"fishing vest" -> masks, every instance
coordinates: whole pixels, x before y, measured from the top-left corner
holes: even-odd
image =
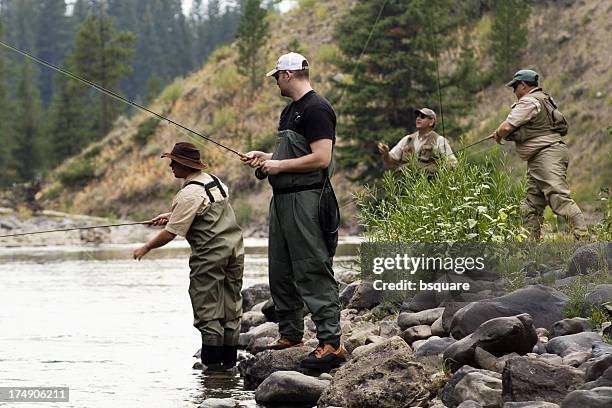
[[[244,253],[242,230],[237,224],[234,212],[227,198],[227,193],[216,176],[209,174],[212,179],[210,183],[204,183],[194,180],[187,182],[184,187],[193,184],[203,187],[210,203],[204,210],[202,214],[197,214],[194,219],[185,237],[191,247],[192,253],[189,261],[193,271],[197,263],[206,262],[220,262],[232,255],[239,255]],[[213,192],[217,188],[223,198],[219,200],[215,200]]]
[[[537,115],[528,122],[521,126],[510,135],[507,139],[512,141],[521,143],[527,140],[556,133],[565,136],[568,131],[568,124],[563,114],[558,109],[552,97],[539,88],[537,88],[527,95],[535,98],[539,103],[541,108]],[[512,105],[513,109],[518,102]]]
[[[304,173],[297,173],[285,172],[275,175],[269,175],[268,180],[275,193],[280,192],[295,192],[322,188],[325,177],[325,172],[320,170]],[[274,160],[281,160],[297,158],[313,153],[310,147],[310,142],[302,135],[290,129],[278,131],[275,149],[272,158]],[[333,156],[328,169],[329,178],[332,176],[333,168]]]
[[[436,162],[439,160],[440,156],[437,146],[438,137],[441,137],[433,130],[427,135],[425,140],[417,154],[417,160],[419,167],[426,171],[429,174],[435,174],[437,169]],[[405,147],[403,149],[401,159],[401,163],[408,163],[416,151],[415,142],[416,138],[418,138],[418,131],[408,136]]]

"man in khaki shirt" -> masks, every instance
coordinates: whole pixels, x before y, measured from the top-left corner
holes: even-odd
[[[440,160],[447,159],[451,166],[455,165],[457,160],[446,138],[438,134],[433,130],[436,122],[436,113],[431,109],[425,108],[415,110],[417,131],[404,137],[390,150],[388,145],[381,143],[378,144],[378,149],[381,155],[382,160],[386,167],[393,167],[407,163],[410,159],[412,155],[416,155],[418,164],[429,176],[434,176],[437,169],[437,164]]]
[[[570,191],[567,179],[567,170],[569,163],[568,149],[562,138],[567,132],[567,123],[551,97],[538,86],[539,74],[532,70],[519,70],[507,85],[513,88],[517,100],[508,116],[491,136],[499,143],[504,139],[515,142],[517,154],[528,163],[526,195],[520,207],[525,220],[525,225],[534,241],[540,239],[543,214],[546,205],[550,206],[554,213],[567,219],[572,227],[575,238],[580,239],[586,237],[588,233],[582,212],[570,195]]]
[[[153,221],[153,225],[165,225],[165,229],[139,249],[134,250],[133,258],[139,260],[152,249],[160,247],[173,240],[177,235],[184,236],[189,243],[192,251],[189,262],[190,268],[190,280],[189,293],[193,309],[194,325],[201,333],[202,341],[201,359],[203,364],[212,365],[235,366],[242,311],[242,299],[241,295],[244,261],[244,253],[242,232],[236,221],[233,210],[228,201],[227,187],[214,176],[202,171],[205,167],[200,160],[200,153],[192,143],[176,143],[171,153],[161,155],[171,159],[170,166],[176,178],[186,179],[182,188],[177,194],[172,203],[171,212],[159,215]]]

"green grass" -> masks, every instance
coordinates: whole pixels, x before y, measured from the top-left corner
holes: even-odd
[[[165,88],[160,97],[163,102],[172,104],[178,100],[183,93],[184,89],[184,80],[181,78],[177,78],[169,85]]]

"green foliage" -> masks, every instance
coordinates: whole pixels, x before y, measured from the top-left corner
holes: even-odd
[[[521,68],[521,56],[528,43],[528,33],[527,22],[530,15],[531,9],[529,0],[505,0],[493,2],[493,15],[489,51],[494,59],[494,63],[493,74],[504,81],[508,81],[517,69]]]
[[[577,276],[575,280],[569,285],[561,290],[569,299],[562,312],[566,318],[582,317],[590,319],[593,327],[601,327],[601,323],[609,320],[602,310],[596,307],[585,308],[585,303],[586,297],[595,286],[601,284],[608,284],[612,282],[612,278],[606,269],[595,274]]]
[[[236,220],[239,225],[247,225],[251,222],[252,214],[253,210],[251,205],[248,200],[243,198],[235,201],[234,205],[234,209]]]
[[[225,106],[215,111],[212,126],[211,132],[213,133],[221,129],[226,126],[230,123],[235,120],[236,116],[234,109],[230,106]]]
[[[612,241],[612,197],[609,188],[603,188],[599,194],[600,208],[599,206],[598,211],[602,216],[601,220],[593,227],[594,236],[596,241]]]
[[[239,24],[236,39],[239,55],[236,65],[239,73],[249,77],[252,90],[256,90],[261,82],[260,67],[259,65],[260,61],[259,51],[266,41],[269,33],[269,24],[266,19],[267,11],[261,7],[261,0],[246,0],[244,12]]]
[[[160,121],[159,119],[152,117],[146,119],[139,124],[137,132],[134,134],[133,138],[135,142],[142,146],[146,145],[151,137],[155,132]]]
[[[72,159],[63,167],[57,172],[57,177],[64,186],[73,187],[78,187],[85,184],[95,176],[95,164],[93,159],[88,159],[81,157],[76,157]]]
[[[221,92],[227,94],[231,94],[237,92],[241,86],[238,75],[238,72],[235,66],[229,66],[223,70],[219,73],[213,78],[213,83],[215,87]]]
[[[145,99],[146,103],[151,103],[159,94],[161,90],[161,81],[160,77],[153,73],[149,78],[147,82],[147,93]]]
[[[161,100],[166,103],[173,104],[180,98],[183,93],[184,89],[184,80],[181,78],[177,78],[169,85],[165,88],[160,97]]]
[[[322,44],[319,48],[315,55],[315,60],[319,63],[331,63],[335,62],[338,58],[338,51],[337,47],[331,44]]]
[[[345,135],[345,143],[339,147],[340,163],[346,167],[355,168],[359,179],[372,180],[380,174],[379,158],[376,149],[376,141],[397,141],[401,136],[414,129],[415,123],[414,109],[428,106],[439,112],[439,95],[443,95],[442,104],[447,112],[452,109],[458,118],[462,110],[473,106],[474,95],[465,87],[464,72],[477,72],[473,54],[464,53],[456,75],[446,67],[439,67],[441,52],[457,46],[456,31],[459,24],[465,17],[458,9],[457,3],[446,0],[399,0],[386,3],[379,20],[375,26],[383,2],[360,0],[354,7],[349,15],[338,24],[335,37],[341,53],[337,65],[343,73],[349,75],[348,79],[337,85],[336,93],[342,96],[336,109],[348,119],[340,123],[338,133]],[[456,134],[460,132],[457,121],[446,121],[446,134]],[[362,56],[364,46],[368,41],[368,48]],[[467,89],[460,92],[457,88]]]
[[[270,133],[259,137],[255,140],[251,142],[253,147],[249,150],[255,150],[267,152],[273,150],[277,140],[277,133]]]
[[[288,52],[295,52],[300,54],[305,55],[305,50],[303,46],[300,42],[298,38],[294,37],[288,44],[286,48],[287,53]]]
[[[461,157],[455,168],[441,166],[436,178],[431,181],[412,163],[395,172],[389,171],[385,173],[382,181],[379,185],[367,186],[363,192],[357,195],[357,204],[360,210],[360,222],[365,228],[365,234],[371,241],[416,242],[492,242],[521,241],[526,237],[519,215],[519,204],[522,188],[521,184],[517,183],[496,165],[497,159],[489,159],[486,166],[468,165]]]

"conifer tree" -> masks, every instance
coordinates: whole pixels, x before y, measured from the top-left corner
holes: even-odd
[[[531,10],[528,0],[506,0],[493,2],[493,17],[490,41],[491,41],[490,52],[494,59],[493,75],[499,78],[503,81],[507,81],[521,65],[521,58],[523,51],[527,46],[528,36],[527,22],[529,18]]]
[[[261,82],[259,71],[260,68],[259,53],[260,48],[265,44],[269,30],[269,25],[266,19],[267,11],[261,7],[261,0],[246,0],[245,9],[239,25],[236,39],[239,52],[239,57],[237,63],[238,72],[249,77],[251,87],[254,91]]]
[[[12,117],[11,113],[13,108],[10,102],[7,84],[7,68],[5,64],[6,57],[6,53],[4,49],[0,49],[0,186],[6,186],[14,179],[14,174],[10,173],[12,166],[11,152],[14,135],[12,127]],[[0,19],[0,40],[4,40],[2,22]]]

